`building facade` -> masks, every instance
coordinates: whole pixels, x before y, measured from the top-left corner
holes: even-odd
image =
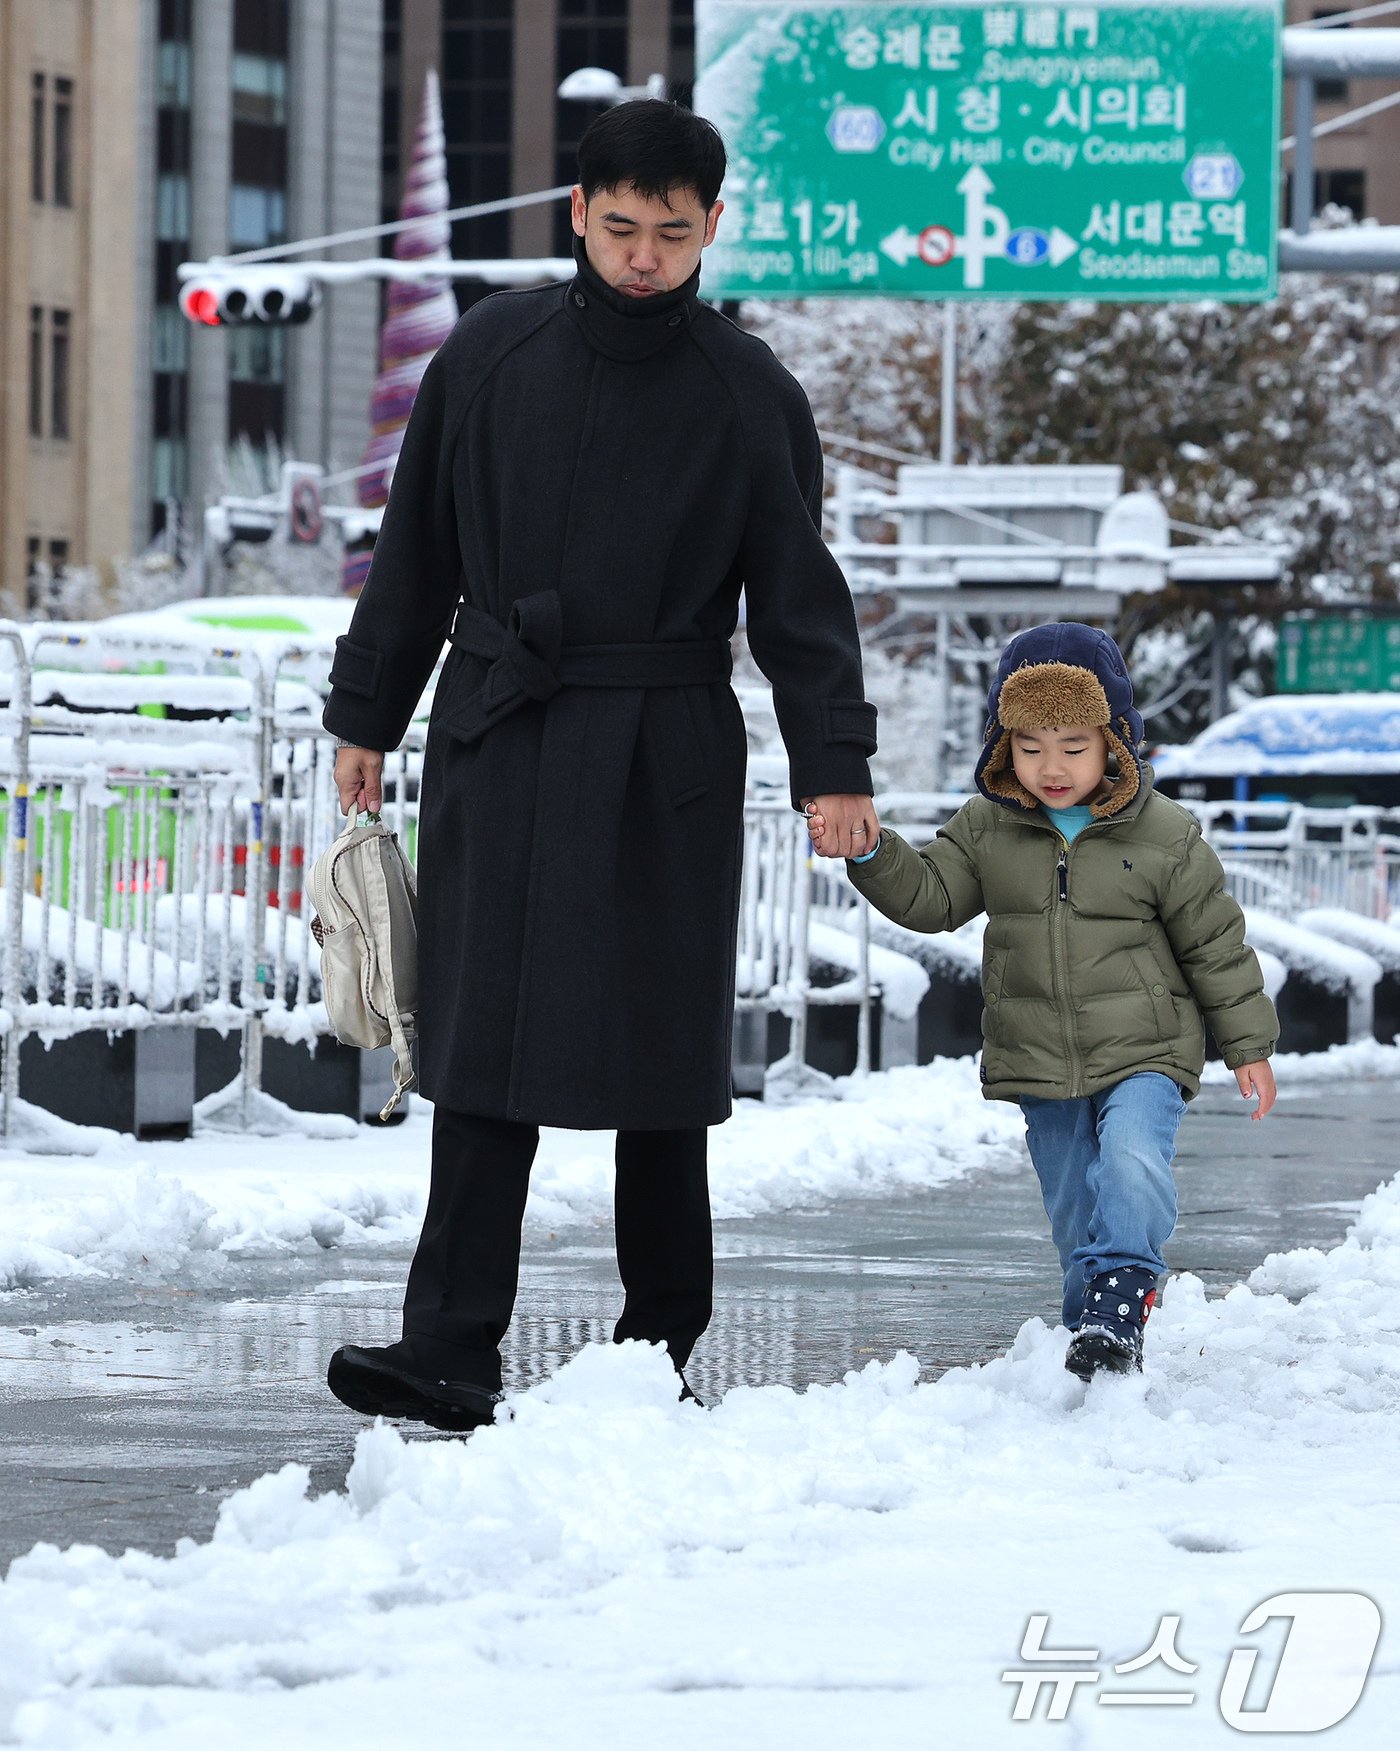
[[[564,76],[582,66],[603,67],[636,87],[658,72],[667,77],[672,95],[688,101],[694,74],[693,4],[666,0],[385,0],[385,64],[383,206],[386,218],[396,211],[403,168],[408,160],[425,72],[436,66],[442,79],[449,185],[454,207],[570,184],[576,176],[576,144],[598,106],[565,102],[556,95]],[[457,223],[452,248],[457,259],[568,255],[572,235],[563,201]]]
[[[134,189],[140,174],[140,44],[142,0],[6,0],[0,10],[0,158],[0,502],[0,611],[21,616],[46,610],[46,576],[72,563],[131,552],[133,542],[134,459],[132,446],[138,389],[132,340],[144,318],[131,266],[137,247]]]
[[[138,281],[154,312],[137,375],[138,477],[147,484],[141,509],[147,538],[167,528],[177,506],[186,531],[197,530],[203,507],[231,486],[247,492],[272,483],[272,452],[335,468],[353,466],[365,444],[377,341],[378,287],[373,281],[326,288],[320,308],[304,327],[201,328],[178,310],[178,264],[366,227],[377,223],[382,36],[382,0],[148,0],[145,75],[147,145]],[[311,253],[346,260],[373,250],[363,243]]]
[[[0,212],[0,598],[9,613],[44,613],[47,575],[68,565],[100,565],[142,550],[162,531],[198,532],[204,506],[228,486],[231,456],[256,477],[272,450],[331,466],[352,467],[365,446],[376,357],[379,288],[373,281],[328,289],[314,320],[300,328],[195,329],[177,308],[179,263],[372,225],[378,220],[383,0],[5,0],[0,9],[0,136],[4,141]],[[359,256],[374,246],[360,243],[338,253]]]
[[[1319,209],[1330,202],[1350,210],[1356,220],[1369,217],[1384,225],[1400,224],[1400,107],[1399,103],[1315,140],[1315,202]],[[1334,120],[1396,92],[1394,80],[1318,80],[1315,93],[1315,126]],[[1350,10],[1338,0],[1323,8],[1308,0],[1287,0],[1286,23],[1305,26]],[[1345,31],[1395,27],[1396,17],[1384,14],[1333,28]],[[1291,82],[1285,82],[1285,132],[1293,132]],[[1287,174],[1292,158],[1285,154],[1285,202],[1283,223],[1288,223]]]

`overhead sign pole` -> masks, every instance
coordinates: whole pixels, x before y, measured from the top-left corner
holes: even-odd
[[[706,267],[707,290],[726,298],[856,294],[928,298],[1262,300],[1275,295],[1277,276],[1276,192],[1281,78],[1281,10],[1278,0],[1103,0],[1021,3],[1005,0],[947,0],[930,5],[828,0],[697,0],[697,108],[719,126],[731,154],[726,213]]]

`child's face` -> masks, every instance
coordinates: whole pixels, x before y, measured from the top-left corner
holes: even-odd
[[[1054,808],[1069,808],[1093,799],[1104,781],[1109,748],[1102,730],[1089,725],[1014,731],[1012,735],[1013,770],[1023,786],[1042,803]]]

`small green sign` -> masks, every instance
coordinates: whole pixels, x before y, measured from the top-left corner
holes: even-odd
[[[1400,618],[1286,616],[1281,624],[1277,663],[1277,690],[1306,693],[1400,691]]]
[[[720,127],[730,153],[725,212],[706,263],[706,292],[729,298],[856,294],[931,298],[1263,300],[1275,294],[1281,33],[1279,0],[1097,0],[1033,5],[950,0],[938,5],[697,0],[697,109]]]

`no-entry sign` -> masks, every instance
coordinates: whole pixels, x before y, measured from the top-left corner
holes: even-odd
[[[937,298],[1259,300],[1275,295],[1281,8],[1276,0],[1100,0],[1096,3],[1012,4],[959,0],[924,7],[889,3],[781,5],[771,0],[698,0],[697,109],[721,127],[732,160],[719,233],[706,261],[706,291],[728,297],[875,294]]]

